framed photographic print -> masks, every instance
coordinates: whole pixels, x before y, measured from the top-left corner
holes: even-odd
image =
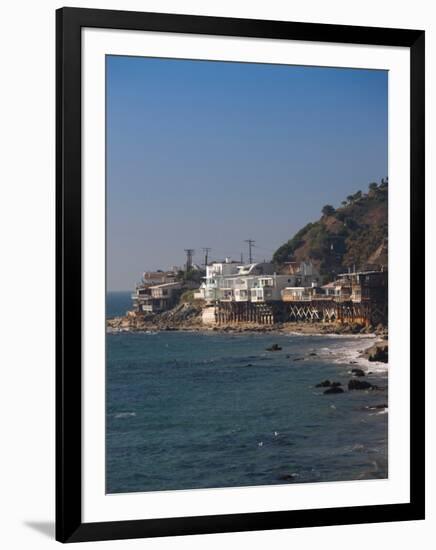
[[[424,293],[422,266],[424,255],[424,31],[65,8],[57,14],[57,540],[67,542],[419,519],[424,518]]]

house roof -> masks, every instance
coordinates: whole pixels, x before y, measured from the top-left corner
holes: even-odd
[[[174,277],[175,275],[173,272],[169,271],[157,271],[153,272],[149,271],[143,273],[143,278],[147,279],[148,278],[155,279],[159,279],[171,277]]]
[[[165,283],[157,285],[152,286],[151,289],[164,288],[172,287],[176,286],[180,286],[181,283],[179,282],[168,282],[170,283]]]
[[[321,288],[329,289],[330,288],[341,288],[342,285],[337,282],[333,281],[335,282],[330,282],[322,286]]]

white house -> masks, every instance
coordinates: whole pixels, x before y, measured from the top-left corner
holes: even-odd
[[[282,299],[282,290],[288,287],[295,287],[316,285],[319,280],[319,274],[311,263],[304,262],[290,274],[275,274],[275,266],[271,263],[266,262],[241,265],[228,260],[224,262],[215,262],[207,266],[205,280],[195,294],[195,298],[204,299],[207,303],[220,302],[256,302],[277,301]]]
[[[219,300],[221,296],[221,289],[224,288],[224,279],[230,276],[237,274],[239,265],[237,262],[233,262],[228,258],[223,262],[214,262],[206,266],[206,274],[205,279],[198,290],[194,295],[194,298],[206,300],[207,302],[211,302]]]
[[[250,291],[250,298],[252,302],[258,303],[260,302],[277,301],[281,300],[281,290],[291,283],[292,279],[290,275],[280,275],[274,274],[270,276],[257,276],[253,286]]]
[[[250,301],[250,290],[256,283],[257,277],[266,274],[274,274],[274,264],[264,262],[241,265],[226,259],[226,262],[215,262],[206,268],[206,276],[195,297],[203,299],[208,302],[221,301],[237,301],[239,302]]]

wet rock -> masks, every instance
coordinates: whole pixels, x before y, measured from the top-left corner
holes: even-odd
[[[270,347],[266,348],[266,351],[280,351],[282,348],[277,344],[272,344]]]
[[[298,476],[297,474],[285,474],[278,476],[278,480],[283,481],[291,481],[295,480]]]
[[[343,388],[337,386],[333,386],[322,392],[325,394],[337,394],[344,393],[344,392]]]
[[[304,357],[297,357],[292,360],[294,361],[303,361],[304,359]]]
[[[332,382],[329,380],[325,380],[314,386],[318,388],[327,387],[325,388],[334,387],[340,387],[342,384],[339,382]]]
[[[377,386],[373,386],[370,382],[354,379],[353,379],[348,382],[348,388],[350,391],[353,390],[360,390],[375,389],[376,387]]]
[[[317,353],[313,352],[311,352],[307,355],[312,356],[317,356]]]
[[[325,380],[317,384],[316,385],[315,387],[330,387],[331,385],[331,384],[330,380]]]
[[[365,372],[361,369],[357,368],[353,368],[351,371],[352,374],[357,377],[363,377],[365,376]]]
[[[368,360],[372,362],[374,362],[374,361],[387,363],[388,361],[388,346],[379,346],[381,347],[377,347],[373,353],[369,355]]]

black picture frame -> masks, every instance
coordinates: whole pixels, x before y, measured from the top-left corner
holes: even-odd
[[[276,529],[315,526],[399,521],[424,519],[424,465],[424,308],[422,267],[424,255],[424,126],[425,94],[424,77],[425,33],[419,30],[349,26],[150,13],[70,8],[61,8],[56,13],[56,107],[57,252],[56,373],[56,540],[70,542]],[[83,27],[262,38],[306,41],[396,46],[410,48],[411,72],[410,82],[411,130],[410,162],[411,216],[411,327],[410,390],[411,406],[410,503],[336,508],[138,520],[82,523],[82,454],[81,373],[82,353],[81,334],[82,300],[81,274],[82,270],[81,181],[81,52],[82,48],[81,31]]]

